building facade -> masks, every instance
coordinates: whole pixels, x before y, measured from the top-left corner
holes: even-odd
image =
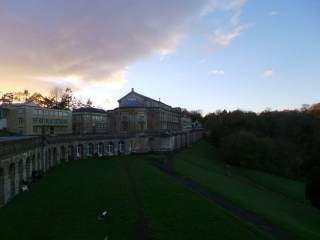
[[[78,134],[87,134],[104,133],[108,132],[108,117],[107,112],[101,109],[94,108],[90,107],[86,107],[88,108],[80,108],[73,111],[72,117],[73,133]]]
[[[53,109],[49,109],[40,107],[34,104],[9,104],[1,107],[7,109],[7,131],[23,135],[40,135],[44,134],[47,135],[72,134],[72,114],[70,111]]]
[[[119,100],[119,107],[113,111],[114,125],[118,132],[123,133],[147,133],[151,134],[156,133],[175,133],[181,131],[181,124],[180,120],[181,116],[181,108],[174,108],[160,101],[155,100],[135,92],[133,88],[130,93],[129,93]]]
[[[6,130],[7,128],[7,117],[8,109],[4,108],[0,106],[0,130]]]

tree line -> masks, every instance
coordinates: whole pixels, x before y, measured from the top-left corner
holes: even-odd
[[[205,126],[210,132],[208,139],[211,143],[217,147],[223,159],[228,163],[234,165],[259,169],[292,178],[304,178],[314,166],[320,164],[319,158],[320,154],[320,111],[317,109],[313,110],[309,109],[304,111],[266,111],[259,114],[252,112],[246,112],[238,110],[230,112],[224,111],[218,111],[214,113],[207,114],[203,120]]]
[[[75,96],[71,88],[64,89],[56,87],[50,91],[48,97],[42,94],[37,92],[31,93],[27,90],[20,92],[15,92],[5,93],[0,96],[0,103],[5,104],[11,104],[15,102],[28,103],[33,103],[46,108],[54,109],[71,110],[83,107],[92,107],[93,104],[90,98],[84,103],[82,99]]]
[[[299,110],[287,111],[265,111],[261,113],[248,112],[239,110],[235,111],[219,111],[207,114],[201,120],[209,134],[207,136],[208,141],[215,146],[221,159],[228,164],[241,167],[251,168],[294,179],[301,180],[306,182],[306,195],[315,206],[320,208],[320,104],[316,104]],[[199,116],[193,112],[194,117]]]

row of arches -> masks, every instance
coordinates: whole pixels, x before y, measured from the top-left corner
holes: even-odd
[[[56,146],[46,149],[45,157],[47,164],[46,170],[47,169],[61,162],[69,161],[79,159],[91,157],[95,157],[110,156],[125,153],[125,149],[126,150],[124,141],[120,140],[122,141],[116,142],[111,142],[103,143],[105,142],[91,143],[81,143],[74,145],[66,145]]]
[[[8,199],[16,195],[19,191],[22,182],[26,181],[30,181],[32,177],[32,172],[39,169],[41,166],[40,152],[36,153],[38,154],[33,154],[24,158],[18,158],[13,161],[8,165],[0,167],[0,206],[4,204]]]

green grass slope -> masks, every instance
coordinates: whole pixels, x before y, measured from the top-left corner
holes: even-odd
[[[304,197],[304,190],[303,183],[275,176],[257,171],[232,167],[224,164],[218,160],[213,147],[202,140],[192,148],[176,154],[174,158],[174,167],[178,173],[187,176],[200,183],[229,200],[238,205],[256,213],[267,219],[271,222],[287,230],[300,239],[320,239],[320,216],[319,211],[309,205]]]
[[[268,239],[265,235],[256,230],[256,228],[235,218],[198,195],[181,186],[172,179],[150,166],[142,159],[147,156],[133,156],[129,157],[118,157],[101,160],[84,160],[63,164],[53,169],[39,182],[31,185],[30,191],[19,195],[7,205],[0,209],[0,240],[31,239],[61,240],[80,239],[103,239],[107,234],[112,239],[133,239],[134,227],[141,211],[137,208],[136,199],[132,190],[132,183],[128,177],[128,170],[136,187],[137,193],[141,201],[141,206],[148,220],[149,239]],[[97,216],[105,208],[109,213],[106,221],[98,221]]]

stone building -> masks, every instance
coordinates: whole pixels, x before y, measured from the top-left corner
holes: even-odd
[[[0,106],[0,130],[6,130],[7,128],[7,115],[8,109],[5,108]]]
[[[122,133],[146,133],[150,134],[155,133],[173,133],[181,131],[181,126],[180,122],[181,114],[181,108],[174,108],[164,103],[145,96],[136,92],[132,89],[130,93],[129,93],[119,100],[119,107],[113,110],[112,114],[113,120],[113,126],[117,132]]]
[[[23,135],[40,135],[44,134],[48,135],[71,134],[72,132],[72,112],[64,110],[51,109],[43,108],[37,105],[30,103],[25,103],[23,104],[11,104],[3,105],[2,108],[7,110],[7,130],[11,132]]]
[[[191,118],[185,115],[184,114],[181,118],[181,131],[184,132],[188,132],[192,130],[192,122]]]
[[[72,115],[73,133],[77,134],[100,133],[104,133],[108,132],[108,117],[107,112],[101,109],[94,108],[90,107],[85,107],[87,108],[81,108],[74,110]]]

